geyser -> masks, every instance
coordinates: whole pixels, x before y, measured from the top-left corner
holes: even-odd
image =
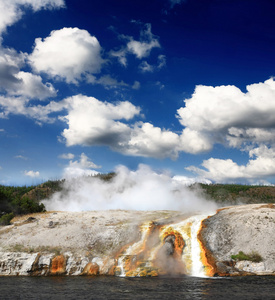
[[[157,173],[153,171],[146,165],[140,165],[136,171],[132,171],[123,166],[119,166],[116,170],[116,176],[109,182],[104,182],[98,178],[94,177],[81,177],[73,179],[69,179],[64,182],[63,190],[55,193],[52,197],[44,202],[47,210],[70,211],[107,210],[112,209],[137,210],[176,210],[188,213],[190,212],[216,210],[217,206],[213,202],[207,201],[194,192],[189,190],[186,185],[177,180],[173,179],[169,174],[163,173]]]

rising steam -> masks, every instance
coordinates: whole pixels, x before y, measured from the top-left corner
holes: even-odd
[[[212,210],[216,210],[216,204],[205,200],[196,193],[191,191],[181,182],[164,173],[158,174],[152,171],[148,166],[140,165],[137,171],[131,171],[123,166],[118,167],[116,171],[116,176],[109,182],[105,182],[95,177],[84,177],[66,180],[64,183],[63,190],[55,193],[52,197],[44,202],[47,210],[76,211],[103,210],[115,209],[136,210],[179,210],[185,212],[199,212]]]

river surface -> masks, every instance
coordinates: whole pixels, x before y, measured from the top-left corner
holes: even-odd
[[[0,300],[33,299],[64,299],[68,300],[73,299],[133,299],[190,299],[194,300],[201,299],[211,299],[216,300],[220,299],[249,300],[254,299],[275,300],[275,276],[259,276],[224,278],[201,278],[193,277],[139,278],[131,278],[109,277],[99,276],[101,277],[0,277]]]

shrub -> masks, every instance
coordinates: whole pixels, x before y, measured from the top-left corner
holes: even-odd
[[[242,251],[238,251],[240,252],[236,255],[231,255],[231,258],[234,260],[246,260],[254,262],[258,262],[262,261],[262,257],[257,252],[253,251],[251,253],[247,254],[246,254]]]
[[[45,208],[43,204],[42,203],[40,204],[27,197],[28,196],[24,196],[21,198],[15,198],[12,202],[13,208],[16,212],[18,214],[24,214],[40,212],[44,212],[45,210]]]
[[[0,218],[0,225],[10,225],[10,221],[14,218],[14,214],[13,213],[9,213],[4,215]]]

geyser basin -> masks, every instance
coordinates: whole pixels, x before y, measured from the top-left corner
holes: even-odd
[[[275,210],[273,205],[248,205],[232,207],[225,209],[206,219],[208,215],[198,216],[192,216],[174,211],[129,211],[119,210],[84,212],[77,213],[69,212],[50,212],[42,214],[36,214],[15,219],[12,225],[0,228],[0,275],[98,275],[103,274],[123,276],[155,276],[165,274],[184,274],[196,276],[202,276],[256,274],[275,274],[274,251]],[[230,257],[240,251],[249,252],[256,250],[262,258],[261,262],[233,261]],[[264,244],[259,234],[264,238]]]

